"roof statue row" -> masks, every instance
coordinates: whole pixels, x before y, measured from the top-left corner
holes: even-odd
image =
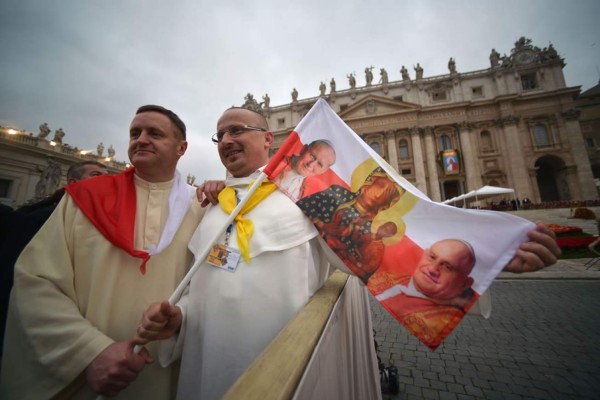
[[[39,132],[37,136],[38,138],[47,140],[49,139],[45,139],[50,135],[51,130],[47,123],[45,122],[39,126]],[[52,142],[58,144],[63,145],[63,139],[65,135],[65,133],[62,128],[58,128],[55,132]],[[103,157],[103,153],[105,148],[102,142],[100,142],[96,149],[98,157]],[[114,158],[115,154],[115,150],[111,144],[107,150],[109,158]],[[67,145],[64,145],[66,147],[71,147]],[[76,147],[75,150],[79,150]]]
[[[493,48],[489,57],[491,69],[526,66],[530,64],[560,63],[564,66],[564,59],[560,57],[556,50],[552,44],[542,49],[536,46],[531,45],[531,40],[521,36],[515,43],[510,55],[501,55]],[[263,102],[259,103],[255,100],[252,94],[248,93],[245,98],[245,103],[241,106],[259,112],[270,108],[270,99],[268,95],[263,96]],[[373,73],[374,66],[365,67],[365,86],[368,87],[373,85],[374,74]],[[389,82],[388,73],[385,68],[380,68],[378,84],[382,85],[385,89]],[[458,75],[455,58],[451,56],[447,65],[451,78]],[[419,81],[423,79],[424,69],[418,62],[413,68],[415,72],[415,80]],[[346,75],[351,90],[356,89],[357,82],[356,77],[356,73],[353,72]],[[403,82],[407,83],[412,80],[407,69],[403,64],[400,71]],[[325,97],[327,88],[325,82],[321,81],[319,87],[319,97]],[[294,87],[291,93],[292,103],[298,102],[298,91]],[[330,82],[330,96],[336,92],[336,83],[333,77]]]
[[[50,134],[51,130],[46,122],[45,122],[39,126],[39,130],[38,137],[40,138],[44,138],[44,139]],[[62,144],[62,140],[65,135],[65,133],[62,128],[59,128],[59,129],[55,131],[54,138],[51,140],[55,142],[55,143]]]
[[[100,142],[97,147],[97,153],[98,157],[103,157],[104,147],[103,143],[101,142]],[[110,158],[114,158],[115,154],[115,151],[111,143],[107,151],[109,159]]]

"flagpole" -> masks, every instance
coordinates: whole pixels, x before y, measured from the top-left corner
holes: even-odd
[[[212,241],[208,242],[206,247],[196,258],[194,263],[170,297],[168,300],[171,305],[173,305],[178,301],[186,287],[190,282],[193,276],[207,257],[213,245],[226,230],[257,189],[267,177],[267,173],[263,171],[253,183],[248,192],[240,201],[228,217],[225,223],[221,229],[217,231]],[[134,354],[139,354],[143,347],[142,345],[135,345],[133,351]],[[105,396],[99,395],[95,400],[103,400]]]

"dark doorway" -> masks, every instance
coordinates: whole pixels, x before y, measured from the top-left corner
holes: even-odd
[[[451,180],[453,181],[447,181],[443,182],[444,200],[459,196],[461,194],[462,194],[460,182],[456,180]]]
[[[570,193],[567,181],[567,175],[564,161],[558,157],[554,156],[544,156],[537,160],[535,164],[537,182],[541,199],[541,201],[549,201],[570,200]]]

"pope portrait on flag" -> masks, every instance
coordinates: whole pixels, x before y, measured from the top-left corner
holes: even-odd
[[[514,255],[520,242],[527,240],[526,232],[535,226],[530,222],[510,215],[478,210],[463,210],[433,202],[393,169],[334,113],[325,100],[319,99],[265,168],[264,172],[312,221],[329,250],[355,275],[362,280],[369,290],[395,318],[429,348],[435,349],[457,325]]]

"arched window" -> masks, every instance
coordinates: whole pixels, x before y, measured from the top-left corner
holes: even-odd
[[[401,160],[406,160],[410,158],[409,151],[408,142],[405,140],[400,140],[399,143],[399,155]]]
[[[372,149],[376,151],[379,155],[382,155],[381,148],[379,142],[372,142],[369,144]]]
[[[490,132],[483,130],[480,135],[481,143],[481,147],[483,151],[489,151],[493,149],[492,141]]]
[[[538,124],[533,127],[533,132],[535,144],[539,147],[550,146],[550,141],[548,133],[545,125],[541,124]]]
[[[441,150],[447,150],[452,149],[452,144],[449,136],[447,135],[442,135],[439,139]]]

